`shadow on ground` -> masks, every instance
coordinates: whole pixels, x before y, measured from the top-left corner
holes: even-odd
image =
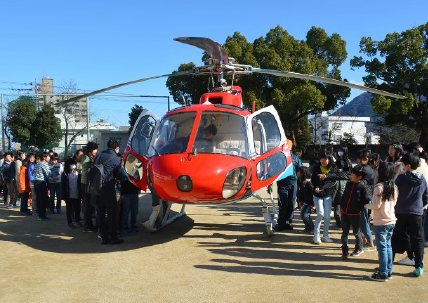
[[[0,210],[0,241],[7,241],[20,243],[39,250],[60,253],[103,253],[132,250],[165,243],[181,237],[193,228],[193,220],[185,215],[172,224],[155,233],[147,232],[140,224],[138,233],[126,234],[123,235],[124,243],[120,245],[101,245],[101,240],[97,238],[97,233],[83,233],[81,228],[72,230],[68,228],[66,220],[65,207],[62,208],[63,213],[59,215],[51,215],[52,220],[40,222],[34,216],[21,216],[18,209],[8,210],[3,207]],[[138,222],[145,221],[151,213],[151,202],[150,195],[146,195],[140,198]]]

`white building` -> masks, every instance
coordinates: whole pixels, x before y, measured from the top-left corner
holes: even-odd
[[[371,117],[360,117],[342,116],[328,115],[327,112],[323,112],[309,119],[310,130],[311,132],[314,144],[319,144],[323,145],[328,144],[338,144],[345,134],[351,134],[357,143],[362,145],[367,144],[379,144],[379,136],[372,131],[373,127],[372,126],[373,123]]]
[[[54,151],[60,155],[63,156],[65,149],[66,132],[67,134],[67,143],[73,138],[73,142],[69,145],[68,154],[73,154],[78,149],[80,149],[87,144],[88,141],[93,141],[101,144],[101,132],[111,132],[116,129],[113,125],[101,119],[97,121],[89,123],[90,136],[90,140],[88,140],[86,126],[88,125],[84,122],[76,122],[73,116],[68,116],[66,117],[62,114],[58,114],[55,116],[61,120],[61,128],[63,135],[58,147],[54,148]],[[98,137],[100,142],[96,142]]]

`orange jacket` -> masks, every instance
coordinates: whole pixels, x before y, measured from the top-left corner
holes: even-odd
[[[24,166],[22,166],[20,171],[19,178],[19,193],[30,192],[31,192],[30,183],[29,184],[28,168]]]

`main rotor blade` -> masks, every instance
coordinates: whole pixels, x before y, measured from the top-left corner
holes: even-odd
[[[111,90],[124,86],[137,83],[159,78],[163,77],[176,76],[192,74],[193,70],[189,71],[187,71],[177,72],[172,74],[168,74],[159,76],[150,77],[123,83],[115,85],[109,87],[94,91],[93,92],[81,95],[56,103],[56,105],[61,106],[68,103],[77,101],[77,100],[88,97]]]
[[[218,60],[218,64],[219,63],[224,60],[225,60],[229,59],[226,52],[220,44],[208,38],[198,37],[178,37],[180,38],[175,38],[174,41],[176,41],[195,46],[203,50],[209,54],[212,59]]]
[[[362,85],[355,84],[334,79],[318,76],[314,76],[306,74],[302,74],[293,72],[287,72],[275,70],[255,68],[251,68],[251,71],[255,73],[268,74],[277,76],[282,77],[296,78],[301,79],[305,79],[314,81],[327,83],[362,90],[372,93],[387,96],[393,98],[402,99],[406,99],[406,97],[398,94],[390,93],[385,91],[367,87]]]

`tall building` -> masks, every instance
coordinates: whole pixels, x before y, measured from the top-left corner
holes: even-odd
[[[67,117],[71,115],[73,116],[75,122],[86,122],[88,115],[88,110],[87,106],[88,98],[83,98],[78,100],[70,104],[65,105],[61,106],[57,106],[57,103],[74,97],[79,94],[72,93],[68,93],[54,94],[54,80],[50,78],[42,78],[42,84],[37,87],[37,92],[38,94],[36,102],[37,108],[39,111],[45,105],[52,105],[55,110],[55,114],[60,115]]]

